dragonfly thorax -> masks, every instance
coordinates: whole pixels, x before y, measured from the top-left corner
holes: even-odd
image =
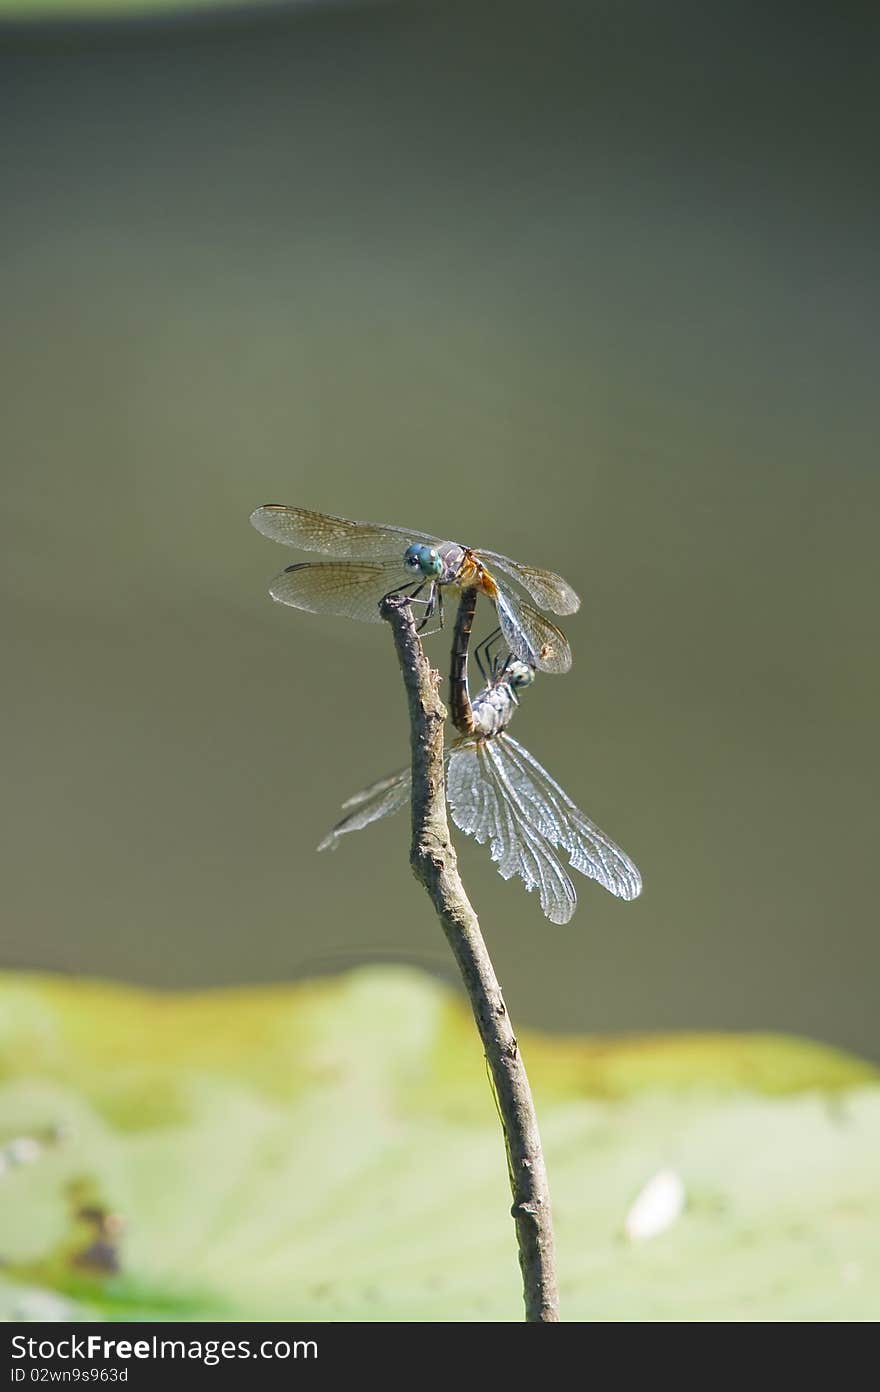
[[[488,686],[474,698],[472,705],[472,714],[475,734],[484,738],[493,738],[506,728],[513,716],[517,702],[510,682],[505,680]]]

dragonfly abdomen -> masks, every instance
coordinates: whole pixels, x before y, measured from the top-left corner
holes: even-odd
[[[462,592],[455,621],[450,662],[449,693],[451,718],[456,728],[464,734],[473,734],[475,727],[469,692],[467,672],[468,650],[477,601],[477,588],[471,587]]]

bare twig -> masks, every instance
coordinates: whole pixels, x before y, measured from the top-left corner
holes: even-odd
[[[379,610],[391,626],[407,693],[411,725],[412,769],[412,871],[429,894],[460,969],[492,1075],[505,1136],[513,1195],[512,1215],[515,1220],[527,1322],[556,1322],[559,1318],[552,1221],[547,1178],[534,1107],[527,1076],[495,973],[475,915],[460,879],[446,815],[443,745],[444,708],[438,694],[439,676],[425,658],[407,597],[393,594],[383,601]]]

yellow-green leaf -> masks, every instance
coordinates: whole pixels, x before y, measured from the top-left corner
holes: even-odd
[[[178,995],[38,977],[0,978],[0,1230],[4,1263],[0,1303],[7,1318],[115,1318],[520,1320],[521,1298],[501,1135],[476,1036],[465,1005],[439,984],[410,970],[382,968],[287,988]],[[706,1035],[582,1040],[522,1034],[521,1043],[536,1095],[554,1198],[564,1319],[871,1319],[878,1309],[880,1086],[871,1065],[817,1044],[782,1037]],[[665,1168],[682,1179],[685,1211],[665,1232],[637,1243],[622,1236],[626,1212],[648,1179]]]

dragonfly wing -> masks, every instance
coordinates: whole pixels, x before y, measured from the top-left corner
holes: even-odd
[[[581,602],[579,596],[564,578],[550,571],[521,564],[502,554],[478,548],[474,548],[479,557],[490,561],[490,570],[494,567],[519,583],[530,595],[540,607],[559,615],[568,615],[577,612]]]
[[[343,809],[352,808],[348,815],[338,822],[319,844],[317,850],[336,849],[342,835],[365,827],[381,818],[394,814],[410,800],[411,780],[410,768],[381,780],[350,798],[343,805]]]
[[[269,593],[277,602],[312,613],[345,617],[367,622],[380,621],[379,603],[388,592],[413,582],[398,560],[365,562],[322,562],[297,564],[280,573],[272,582]]]
[[[385,793],[397,788],[406,771],[398,771],[372,784],[346,799],[342,804],[343,811],[348,811],[374,799],[378,798]]]
[[[496,602],[499,623],[510,650],[524,662],[543,671],[554,673],[564,673],[570,669],[572,661],[571,650],[565,635],[550,621],[509,589],[499,587]]]
[[[511,834],[517,839],[519,850],[519,872],[528,890],[537,886],[542,910],[550,921],[560,924],[568,922],[574,913],[577,901],[575,889],[554,851],[552,841],[544,835],[539,823],[532,817],[530,807],[519,800],[516,787],[511,783],[506,765],[503,741],[493,740],[483,744],[479,751],[509,819]]]
[[[497,801],[492,786],[485,781],[478,755],[478,744],[474,741],[466,741],[451,751],[447,763],[446,794],[455,823],[466,834],[474,837],[480,845],[497,837],[498,810]]]
[[[542,911],[550,921],[561,924],[570,920],[576,905],[576,894],[572,883],[548,842],[509,795],[503,772],[499,773],[494,751],[496,741],[466,744],[452,751],[448,762],[447,795],[453,819],[459,828],[482,844],[488,843],[491,856],[503,878],[520,877],[528,891],[537,888]]]
[[[411,541],[436,545],[437,539],[418,531],[372,523],[352,521],[304,509],[275,504],[267,504],[256,509],[251,515],[250,522],[261,534],[274,541],[341,559],[371,559],[392,556],[402,557]]]
[[[611,893],[624,900],[633,900],[641,893],[642,885],[640,873],[631,859],[592,822],[584,815],[532,755],[505,732],[494,741],[518,801],[530,809],[530,817],[553,843],[568,853],[571,866],[600,884]]]

